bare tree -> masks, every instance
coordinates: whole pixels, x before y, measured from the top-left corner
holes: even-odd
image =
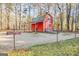
[[[2,30],[2,4],[0,4],[0,15],[1,13],[0,17],[1,21],[0,19],[1,30]]]
[[[78,5],[76,3],[75,8],[76,8],[75,19],[75,37],[76,39],[76,35],[77,27],[77,18],[78,14],[77,16],[78,12],[77,7]]]
[[[19,31],[21,28],[21,4],[20,2],[20,6],[19,15]]]
[[[17,6],[16,8],[17,4],[16,2],[15,4],[15,17],[16,29],[17,31]]]
[[[67,17],[67,31],[69,31],[69,24],[71,11],[71,3],[66,3],[66,7]]]
[[[57,5],[55,3],[54,5],[54,9],[53,7],[54,11],[54,19],[55,21],[57,17],[56,16],[57,12],[56,7],[57,9]],[[57,35],[56,33],[57,42],[58,44],[58,35],[59,31],[58,33],[59,28],[58,30],[58,24],[56,24],[57,25],[56,28]]]
[[[57,6],[60,12],[60,17],[61,27],[61,31],[63,31],[63,23],[62,14],[63,10],[62,12],[63,8],[63,4],[58,4],[57,2]],[[60,5],[61,5],[61,6],[60,7]]]
[[[74,17],[72,17],[71,29],[71,31],[73,31],[73,27]]]
[[[10,28],[9,24],[10,24],[9,20],[10,22],[10,12],[12,9],[12,4],[10,3],[6,3],[5,6],[6,6],[5,10],[6,8],[6,13],[7,23],[7,27],[8,31]]]
[[[50,8],[52,5],[52,3],[47,3],[47,10],[49,14],[50,12]]]
[[[31,5],[30,3],[28,7],[29,11],[29,32],[31,29]]]

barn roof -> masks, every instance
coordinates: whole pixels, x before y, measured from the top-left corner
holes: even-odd
[[[43,16],[37,16],[37,17],[32,19],[32,22],[35,23],[39,22],[43,22],[45,17]]]

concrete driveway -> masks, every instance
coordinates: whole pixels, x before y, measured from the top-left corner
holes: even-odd
[[[21,48],[27,48],[34,45],[38,44],[42,44],[47,43],[56,42],[57,40],[57,34],[53,33],[54,34],[46,33],[36,33],[38,34],[32,33],[23,33],[20,35],[16,35],[16,42],[15,40],[16,44],[16,49]],[[2,34],[4,35],[0,35],[0,52],[5,52],[13,49],[13,35],[6,35]],[[73,33],[60,33],[58,34],[59,40],[59,41],[62,40],[66,40],[71,38],[75,38],[75,34]],[[79,37],[79,34],[77,34],[77,37]]]

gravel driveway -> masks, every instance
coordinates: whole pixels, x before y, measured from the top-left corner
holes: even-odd
[[[53,33],[54,34],[46,33],[35,33],[37,34],[33,33],[23,33],[20,35],[16,35],[16,42],[15,40],[16,44],[16,48],[18,49],[19,48],[25,48],[29,47],[33,45],[40,44],[49,43],[58,41],[57,40],[57,34]],[[2,34],[4,35],[0,35],[0,52],[5,51],[12,50],[13,48],[13,35],[6,35]],[[59,33],[58,36],[59,37],[59,41],[62,40],[64,40],[72,38],[76,37],[75,36],[75,34],[73,33]],[[77,34],[77,37],[79,37],[79,34]]]

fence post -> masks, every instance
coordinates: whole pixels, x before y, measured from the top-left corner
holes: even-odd
[[[15,50],[16,49],[15,44],[15,26],[13,26],[13,49]]]
[[[59,24],[57,24],[57,44],[58,42],[58,38],[59,28]]]
[[[57,44],[58,42],[58,29],[57,31]]]

